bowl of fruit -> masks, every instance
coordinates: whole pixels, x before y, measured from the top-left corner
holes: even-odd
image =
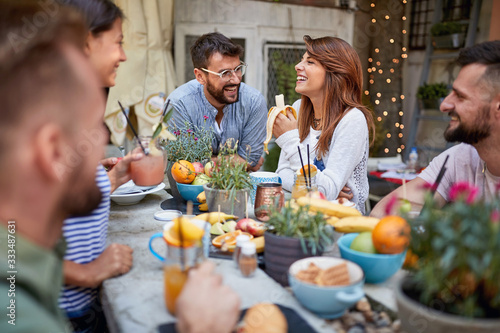
[[[179,193],[184,200],[191,201],[195,204],[200,204],[197,198],[200,193],[204,191],[203,185],[210,182],[210,177],[204,173],[204,168],[202,163],[198,162],[191,163],[185,160],[181,160],[173,164],[171,171],[172,176],[176,183]]]
[[[410,227],[404,219],[398,216],[386,216],[379,221],[371,231],[366,231],[358,233],[348,233],[339,238],[337,242],[340,251],[341,257],[359,265],[365,274],[365,279],[366,283],[381,283],[385,281],[395,274],[402,266],[405,260],[406,252],[410,239]]]

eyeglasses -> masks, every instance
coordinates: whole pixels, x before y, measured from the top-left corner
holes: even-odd
[[[204,68],[200,69],[204,71],[218,76],[223,80],[228,81],[232,78],[233,74],[236,74],[237,77],[240,78],[245,74],[247,66],[247,64],[243,62],[241,62],[241,64],[234,69],[232,70],[225,70],[219,73],[218,72],[214,72]]]

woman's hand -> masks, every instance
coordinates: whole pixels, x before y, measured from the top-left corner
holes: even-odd
[[[287,111],[287,115],[286,116],[281,113],[277,115],[273,128],[273,135],[277,138],[286,132],[293,130],[298,128],[298,124],[297,119],[295,119],[292,112],[291,111]]]

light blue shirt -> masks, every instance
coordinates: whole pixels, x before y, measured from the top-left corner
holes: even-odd
[[[220,145],[225,143],[227,139],[232,138],[238,141],[238,155],[246,159],[247,155],[247,145],[250,150],[248,160],[253,166],[257,163],[263,152],[263,144],[266,136],[267,106],[263,95],[257,90],[241,82],[239,90],[239,98],[237,102],[226,105],[223,109],[224,114],[220,126],[221,132],[215,131],[217,126],[216,121],[218,110],[208,102],[204,93],[203,86],[195,79],[194,79],[177,88],[169,95],[170,104],[175,110],[173,117],[170,121],[170,125],[175,123],[178,126],[183,126],[185,121],[194,126],[212,128],[214,135],[214,139],[212,143],[213,154],[217,154],[219,150]],[[208,117],[205,122],[204,116]]]

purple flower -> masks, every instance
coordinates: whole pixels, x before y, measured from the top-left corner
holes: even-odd
[[[469,184],[468,182],[456,182],[451,188],[449,194],[449,199],[453,202],[459,200],[465,200],[466,203],[470,205],[474,202],[479,192],[478,188]]]

